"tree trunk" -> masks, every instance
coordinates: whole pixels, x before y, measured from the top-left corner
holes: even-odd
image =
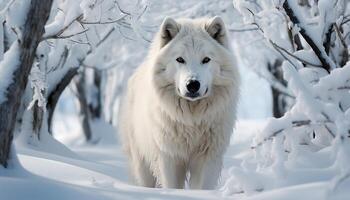
[[[273,117],[278,118],[282,117],[286,111],[286,99],[285,101],[286,96],[283,94],[277,89],[273,87],[271,87],[272,95]],[[286,86],[286,83],[284,79],[283,78],[283,72],[281,67],[282,63],[280,60],[277,60],[273,63],[275,64],[268,64],[268,69],[275,78],[277,80],[282,84]]]
[[[278,118],[282,117],[286,111],[285,106],[286,108],[286,103],[284,97],[284,95],[279,92],[279,91],[272,87],[271,88],[272,92],[273,108],[273,117]]]
[[[94,93],[92,97],[92,102],[90,102],[89,107],[89,109],[92,119],[97,119],[101,117],[102,109],[101,94],[102,96],[101,87],[101,80],[102,76],[101,71],[95,70],[94,71],[94,89],[95,89]]]
[[[44,115],[44,109],[38,105],[38,101],[36,101],[33,107],[33,122],[32,120],[33,128],[33,132],[38,137],[36,138],[40,140],[40,134],[43,121]]]
[[[52,125],[53,115],[58,101],[65,88],[67,87],[73,78],[78,72],[78,67],[70,68],[61,80],[56,86],[54,90],[48,95],[47,103],[46,107],[48,112],[48,130],[51,135],[52,133]]]
[[[79,117],[81,121],[82,128],[85,135],[87,141],[90,141],[92,138],[92,136],[90,124],[89,118],[90,119],[89,115],[89,111],[86,93],[85,88],[85,75],[82,71],[82,73],[75,77],[76,93],[79,103]]]
[[[23,31],[23,37],[20,42],[19,40],[20,54],[18,65],[13,74],[8,76],[13,76],[13,82],[7,87],[6,100],[0,104],[0,164],[7,167],[13,135],[17,112],[28,80],[28,76],[31,70],[37,47],[41,39],[44,32],[44,28],[50,13],[52,2],[54,0],[32,0],[29,9]]]

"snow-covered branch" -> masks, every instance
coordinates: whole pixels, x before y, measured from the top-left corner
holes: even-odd
[[[287,1],[284,1],[283,7],[286,13],[294,25],[298,25],[299,31],[305,40],[310,46],[322,64],[324,69],[326,69],[328,72],[336,67],[332,60],[330,59],[324,49],[314,41],[314,39],[307,33],[306,28],[302,26],[300,20],[296,15],[294,10],[292,9],[296,9],[297,5],[296,1],[290,1],[286,0]],[[327,38],[325,44],[330,45],[328,40]],[[290,6],[290,2],[292,2],[293,6],[293,8]],[[331,25],[328,29],[329,30],[331,29]],[[330,32],[326,34],[330,35]],[[325,37],[328,38],[330,37]]]
[[[317,180],[328,181],[330,189],[328,195],[332,195],[338,186],[348,179],[350,171],[350,150],[348,146],[350,142],[350,70],[349,54],[350,42],[349,35],[350,27],[342,22],[347,21],[350,10],[345,6],[344,1],[305,1],[301,2],[290,0],[275,3],[259,0],[253,2],[243,0],[235,2],[236,7],[245,18],[246,24],[253,24],[258,28],[255,34],[261,34],[275,51],[281,56],[283,76],[287,84],[287,89],[295,99],[294,103],[291,107],[282,117],[269,119],[263,129],[257,133],[251,146],[254,156],[247,158],[242,164],[242,169],[231,169],[231,178],[225,186],[226,192],[231,193],[243,192],[248,193],[291,185],[301,182],[315,181],[315,177],[307,175],[318,170]],[[305,179],[301,181],[292,178],[301,174]],[[306,9],[302,6],[312,7],[312,9]],[[249,174],[255,174],[247,180]]]

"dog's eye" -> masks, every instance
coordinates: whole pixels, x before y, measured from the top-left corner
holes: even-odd
[[[182,64],[186,63],[185,62],[185,60],[181,57],[179,57],[175,60],[178,62]]]
[[[210,62],[211,59],[209,57],[205,57],[202,61],[202,64],[206,64],[206,63]]]

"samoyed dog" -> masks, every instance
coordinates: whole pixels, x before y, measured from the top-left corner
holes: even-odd
[[[128,156],[132,180],[136,185],[149,187],[184,188],[186,179],[191,189],[214,189],[218,183],[223,162],[223,155],[229,143],[236,117],[236,108],[239,90],[239,74],[235,60],[230,48],[228,36],[223,21],[219,16],[209,19],[183,19],[175,20],[171,18],[165,18],[151,46],[148,56],[142,64],[129,79],[126,91],[126,95],[120,106],[119,122],[119,130],[123,147]]]

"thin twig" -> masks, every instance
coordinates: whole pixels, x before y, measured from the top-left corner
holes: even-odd
[[[86,42],[79,41],[69,38],[68,40],[74,43],[86,45],[90,45],[90,43]]]
[[[117,6],[121,13],[122,12],[123,14],[130,15],[131,15],[131,13],[126,11],[121,8],[118,1],[114,1],[114,2]]]
[[[81,14],[75,18],[69,23],[64,27],[56,33],[54,34],[43,37],[42,37],[41,41],[48,39],[54,38],[59,36],[66,30],[75,22],[80,20],[83,16],[83,14]]]
[[[346,24],[346,23],[350,22],[350,17],[349,19],[343,20],[341,24],[342,25]]]
[[[70,38],[74,36],[82,34],[88,31],[90,29],[88,28],[86,29],[85,29],[79,32],[68,35],[63,35],[65,36],[59,35],[60,36],[56,35],[50,38],[46,38],[49,39],[65,39]]]
[[[274,45],[274,41],[273,43],[270,39],[269,41],[273,46],[278,53],[286,60],[296,69],[298,69],[298,67],[293,63],[295,62],[292,62],[289,58],[285,56],[281,50]]]
[[[316,67],[323,67],[320,65],[314,64],[307,61],[303,59],[298,57],[291,53],[289,51],[278,45],[272,41],[270,39],[270,43],[275,47],[281,50],[290,56],[296,59],[305,64]]]
[[[257,28],[251,28],[239,29],[229,28],[228,31],[233,32],[240,32],[255,31],[260,29]]]
[[[118,30],[121,35],[126,39],[130,40],[131,41],[136,41],[136,40],[132,38],[127,36],[122,32],[120,27],[118,27]]]
[[[115,27],[112,27],[102,39],[96,44],[96,48],[100,46],[112,33],[115,29]]]
[[[129,16],[127,15],[125,15],[117,19],[109,21],[103,21],[105,22],[101,21],[91,22],[87,21],[79,20],[80,23],[85,24],[92,24],[97,25],[102,24],[100,25],[106,24],[110,24],[120,22],[120,21],[125,19],[126,16]]]

